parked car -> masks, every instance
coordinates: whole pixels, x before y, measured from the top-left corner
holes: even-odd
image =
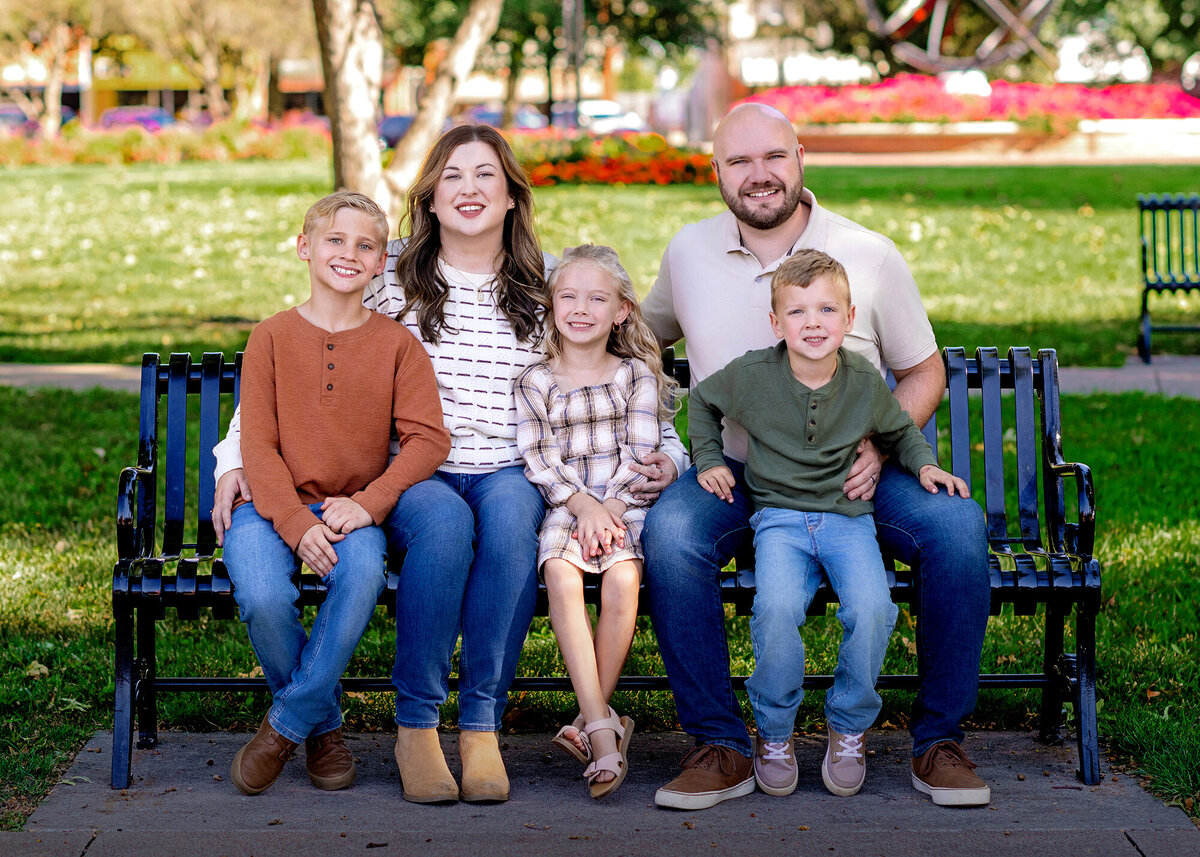
[[[469,108],[458,117],[459,121],[465,123],[485,124],[500,128],[503,114],[503,107],[498,104],[479,104]],[[547,127],[548,121],[543,113],[535,107],[526,104],[518,106],[514,118],[513,127],[518,130],[535,130]]]
[[[29,119],[21,109],[15,104],[0,105],[0,133],[21,134],[32,136],[39,132],[39,122],[35,119]],[[75,110],[67,106],[62,106],[60,117],[61,125],[65,125],[76,118]]]
[[[151,132],[155,132],[176,123],[174,116],[163,108],[148,106],[126,106],[107,109],[101,114],[99,123],[102,128],[116,128],[137,126]]]
[[[578,102],[578,117],[579,127],[594,134],[608,134],[626,131],[644,131],[647,127],[645,120],[634,111],[626,111],[617,102],[606,99],[583,99]],[[553,124],[558,127],[568,127],[572,124],[571,113],[575,105],[570,102],[556,102],[553,107],[554,120]]]
[[[410,127],[415,117],[408,114],[397,114],[393,115],[386,115],[382,117],[377,127],[377,132],[383,148],[394,148]]]

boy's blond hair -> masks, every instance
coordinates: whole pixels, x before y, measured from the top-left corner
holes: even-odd
[[[342,190],[330,194],[313,203],[306,212],[302,231],[307,236],[312,236],[316,230],[328,226],[338,211],[344,208],[349,208],[359,212],[371,219],[375,227],[381,251],[386,243],[389,230],[387,217],[384,211],[369,197],[364,194]]]
[[[773,310],[777,309],[776,305],[778,293],[782,288],[791,286],[805,288],[823,276],[828,276],[835,286],[839,300],[845,304],[844,308],[848,311],[851,305],[851,298],[848,277],[842,264],[832,257],[820,250],[806,248],[799,250],[786,259],[774,272],[771,282],[771,302]]]

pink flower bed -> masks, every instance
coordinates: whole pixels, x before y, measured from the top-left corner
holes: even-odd
[[[776,106],[796,124],[827,124],[853,122],[948,122],[1001,120],[1058,125],[1085,119],[1128,118],[1173,118],[1200,117],[1200,99],[1189,96],[1176,86],[1163,84],[1125,84],[1096,88],[1075,84],[1046,84],[993,82],[991,96],[956,95],[947,92],[937,77],[903,74],[872,85],[818,86],[795,86],[772,89],[744,99]]]

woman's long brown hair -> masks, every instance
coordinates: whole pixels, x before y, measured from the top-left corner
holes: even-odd
[[[417,312],[417,321],[423,340],[436,345],[447,328],[444,312],[449,286],[437,267],[441,246],[440,225],[430,209],[436,188],[446,163],[458,146],[475,141],[486,143],[497,153],[514,205],[506,214],[500,259],[497,267],[496,306],[510,323],[518,341],[537,342],[542,334],[542,311],[545,289],[544,259],[535,233],[531,187],[508,143],[498,131],[487,125],[460,125],[447,130],[428,152],[408,196],[405,216],[410,232],[396,263],[396,278],[404,291],[407,306]]]

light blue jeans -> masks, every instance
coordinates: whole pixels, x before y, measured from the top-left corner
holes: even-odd
[[[396,694],[396,724],[408,728],[435,728],[439,722],[439,706],[446,701],[452,656],[460,634],[462,639],[459,668],[459,729],[475,731],[497,731],[536,603],[537,591],[536,564],[539,528],[544,512],[543,496],[524,476],[523,466],[512,466],[488,473],[470,474],[439,473],[405,491],[384,525],[390,544],[406,553],[397,588],[396,655],[393,677]]]
[[[829,726],[845,735],[864,732],[874,723],[883,702],[874,688],[899,609],[892,603],[871,515],[851,516],[763,507],[749,519],[754,532],[756,590],[750,627],[756,668],[746,684],[760,738],[769,741],[786,741],[792,736],[797,710],[804,696],[805,648],[799,630],[825,571],[840,603],[836,614],[844,630],[832,687],[826,695],[825,711]]]
[[[386,539],[380,526],[357,529],[332,545],[339,560],[324,580],[328,590],[309,635],[301,624],[296,577],[300,561],[267,520],[249,502],[234,510],[224,549],[224,561],[232,581],[239,612],[274,699],[267,719],[282,736],[296,743],[341,727],[340,679],[371,618],[386,581]],[[309,506],[319,517],[320,503]]]
[[[750,500],[744,489],[744,464],[725,458],[736,479],[733,504],[719,499],[699,486],[694,467],[669,486],[647,514],[643,538],[646,561],[645,583],[653,624],[683,729],[699,742],[725,746],[751,756],[751,744],[730,679],[729,658],[718,573],[749,535]],[[921,683],[910,721],[915,757],[941,740],[962,741],[960,721],[974,710],[980,657],[991,602],[984,512],[973,499],[928,493],[914,476],[887,461],[880,476],[874,500],[878,544],[902,562],[918,567],[916,600],[918,667]]]

